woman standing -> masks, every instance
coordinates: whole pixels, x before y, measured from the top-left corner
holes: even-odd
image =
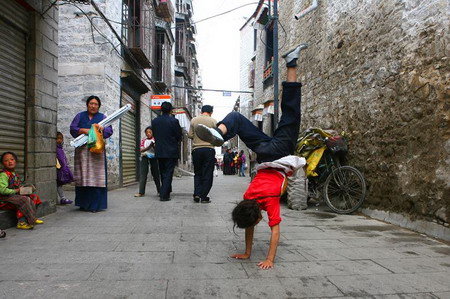
[[[76,188],[75,205],[86,211],[96,212],[107,208],[107,181],[106,158],[105,152],[100,154],[90,152],[86,144],[75,149],[74,181]],[[109,138],[113,133],[112,126],[105,128],[97,124],[107,117],[99,112],[102,103],[97,96],[90,96],[86,102],[87,110],[77,114],[71,123],[70,130],[71,135],[75,138],[82,134],[87,134],[92,125],[98,128],[102,133],[104,138]]]

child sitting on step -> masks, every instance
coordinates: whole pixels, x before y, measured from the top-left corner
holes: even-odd
[[[35,194],[20,195],[21,180],[15,170],[18,160],[17,155],[12,152],[6,152],[1,155],[0,159],[4,168],[0,172],[0,209],[17,209],[16,213],[18,221],[17,226],[18,229],[33,229],[35,224],[43,224],[44,222],[36,217],[36,207],[42,203],[38,196]]]

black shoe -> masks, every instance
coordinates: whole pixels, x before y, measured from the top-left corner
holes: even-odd
[[[200,197],[198,196],[194,196],[193,200],[195,201],[193,202],[199,203],[200,199]]]
[[[224,141],[221,131],[217,128],[210,128],[202,124],[199,124],[195,129],[195,131],[198,137],[203,140],[210,143],[215,146],[219,146],[223,145]]]
[[[160,201],[169,201],[172,199],[170,198],[160,198]]]
[[[211,201],[209,197],[206,197],[201,199],[201,203],[210,203]]]

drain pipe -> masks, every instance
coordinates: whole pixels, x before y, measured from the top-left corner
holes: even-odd
[[[313,0],[313,3],[307,8],[300,12],[294,16],[296,20],[298,20],[303,17],[307,14],[314,10],[318,7],[318,0]]]

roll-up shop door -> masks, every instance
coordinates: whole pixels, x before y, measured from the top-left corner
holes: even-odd
[[[122,91],[122,97],[121,106],[128,104],[128,103],[132,105],[132,109],[125,114],[121,119],[121,139],[122,161],[122,182],[123,186],[135,183],[137,180],[137,163],[139,155],[138,154],[138,142],[136,134],[136,121],[137,115],[136,106],[135,102],[131,96],[126,93],[127,92]]]
[[[16,169],[20,175],[24,175],[24,171],[26,134],[26,115],[25,111],[26,89],[26,36],[28,17],[26,10],[15,2],[11,0],[2,0],[0,6],[0,113],[0,152],[11,151],[17,154],[19,161],[18,165]]]

